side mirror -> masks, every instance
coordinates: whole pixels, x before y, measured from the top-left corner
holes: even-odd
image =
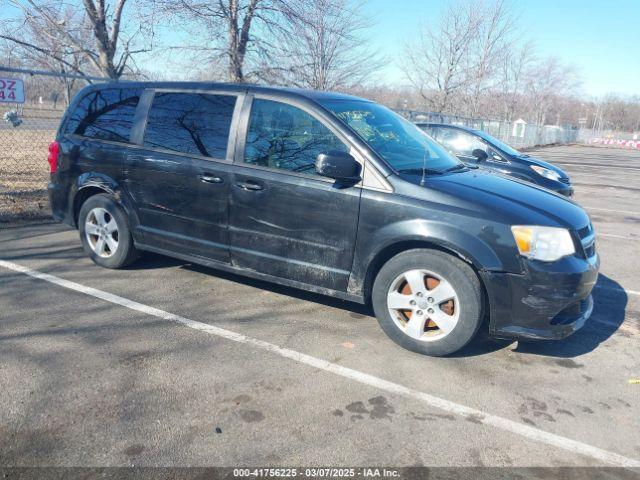
[[[484,150],[480,149],[474,149],[472,152],[472,156],[474,157],[480,162],[487,160],[488,156],[488,155]]]
[[[337,151],[330,151],[328,152],[319,154],[315,163],[316,171],[319,175],[347,183],[357,183],[361,178],[361,165],[348,153]]]

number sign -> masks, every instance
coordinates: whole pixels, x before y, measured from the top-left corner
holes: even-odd
[[[24,103],[24,89],[23,80],[0,77],[0,102],[11,103]]]

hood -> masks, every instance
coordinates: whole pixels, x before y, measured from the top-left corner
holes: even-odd
[[[568,178],[568,175],[560,168],[550,163],[540,159],[523,154],[523,155],[517,157],[519,161],[525,164],[530,165],[537,165],[548,169],[554,171],[559,174],[561,178]]]
[[[411,193],[432,201],[463,207],[485,217],[512,224],[552,226],[578,230],[589,224],[589,217],[581,206],[561,195],[528,182],[478,169],[474,169],[448,174],[428,176],[423,187]],[[401,175],[404,180],[419,186],[421,175]]]

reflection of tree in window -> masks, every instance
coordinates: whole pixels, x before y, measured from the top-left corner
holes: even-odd
[[[370,112],[365,112],[352,111],[348,112],[340,112],[337,116],[356,130],[361,136],[367,140],[369,140],[376,135],[376,131],[367,119],[372,119],[374,113]]]
[[[225,158],[232,115],[236,100],[236,96],[203,94],[169,93],[156,93],[149,116],[144,141],[145,146],[162,148],[183,153],[218,158]]]
[[[67,132],[92,138],[115,141],[128,142],[135,112],[141,94],[143,89],[105,89],[90,93],[81,100],[71,116],[66,129]]]
[[[278,102],[256,99],[253,103],[245,149],[245,163],[315,175],[315,162],[319,154],[334,150],[347,151],[345,145],[325,126],[312,116],[298,108]]]

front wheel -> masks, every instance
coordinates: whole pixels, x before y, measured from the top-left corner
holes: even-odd
[[[85,251],[95,263],[103,267],[117,269],[133,263],[139,255],[134,245],[133,240],[126,216],[121,208],[109,194],[97,194],[87,199],[82,206],[79,213],[78,221],[80,237]]]
[[[473,338],[482,322],[483,314],[481,285],[477,276],[471,267],[456,257],[439,251],[424,249],[415,249],[400,253],[388,261],[379,272],[374,282],[372,294],[372,303],[378,322],[389,337],[404,348],[427,355],[440,356],[452,353],[462,348]]]

